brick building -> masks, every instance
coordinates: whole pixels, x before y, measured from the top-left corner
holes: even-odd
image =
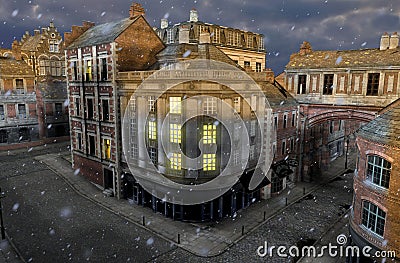
[[[49,26],[45,27],[40,30],[34,30],[33,36],[27,31],[23,36],[20,41],[15,40],[12,45],[12,49],[0,49],[0,55],[3,61],[0,92],[2,93],[4,105],[0,104],[0,114],[3,107],[5,109],[3,113],[4,119],[0,121],[0,125],[4,127],[2,133],[6,134],[0,142],[0,147],[5,149],[12,147],[18,147],[18,145],[8,145],[21,141],[18,133],[11,131],[20,126],[29,124],[28,130],[23,137],[23,141],[36,141],[36,144],[47,138],[69,136],[68,112],[67,108],[68,104],[66,90],[63,43],[62,39],[60,35],[52,22]],[[16,112],[21,112],[20,116],[13,114],[10,107],[11,103],[17,109]],[[26,111],[28,117],[22,118],[24,110],[23,104],[25,104]]]
[[[291,167],[284,160],[289,158],[297,161],[298,143],[297,139],[299,123],[298,105],[291,95],[273,81],[272,71],[257,72],[247,66],[247,73],[261,86],[273,109],[269,122],[272,126],[275,119],[275,128],[278,132],[278,140],[275,144],[275,163],[266,181],[252,192],[246,191],[246,179],[234,187],[236,191],[229,191],[225,197],[193,207],[176,206],[169,202],[165,202],[145,190],[136,181],[127,165],[130,158],[148,157],[167,176],[173,176],[177,180],[189,182],[194,178],[181,168],[178,154],[172,163],[159,148],[158,134],[162,134],[159,123],[163,120],[171,102],[198,94],[227,98],[227,102],[233,106],[241,105],[240,111],[244,114],[250,128],[254,126],[254,134],[258,128],[252,124],[249,106],[239,96],[219,83],[182,83],[158,99],[151,92],[135,99],[134,108],[140,110],[149,110],[155,120],[149,121],[131,118],[131,129],[149,136],[147,146],[130,139],[128,157],[122,154],[122,121],[130,96],[143,81],[161,67],[170,66],[175,62],[197,58],[211,59],[223,62],[239,69],[243,72],[243,68],[220,49],[211,43],[211,36],[209,32],[203,32],[203,37],[194,43],[190,43],[190,30],[180,30],[174,43],[164,44],[150,25],[145,21],[143,8],[138,4],[132,4],[129,18],[96,26],[86,21],[82,26],[72,26],[72,32],[65,34],[68,81],[68,89],[70,104],[71,142],[74,168],[108,194],[123,198],[131,199],[138,204],[144,205],[173,218],[184,220],[203,220],[214,219],[232,214],[237,210],[250,204],[254,200],[266,198],[283,190],[289,184],[286,180],[295,181],[297,170],[295,166]],[[211,168],[202,168],[202,175],[207,174],[211,179],[217,171],[226,164],[219,149],[215,155],[208,155]],[[195,127],[181,129],[175,131],[176,140],[194,134]],[[255,136],[249,150],[252,156],[256,156],[260,150],[256,142],[263,139]],[[138,162],[133,170],[137,173],[148,172],[146,164]],[[254,167],[252,159],[244,177],[249,177]],[[215,137],[224,132],[215,126]],[[212,97],[210,102],[201,101],[201,105],[214,104]],[[214,129],[213,124],[208,121],[209,129]],[[222,140],[218,137],[210,139],[217,141]],[[165,79],[166,84],[171,79]],[[260,107],[266,106],[261,102]]]
[[[400,157],[400,145],[399,141],[400,133],[399,127],[400,117],[400,99],[380,112],[378,117],[361,128],[357,134],[358,157],[354,180],[354,194],[350,220],[350,232],[353,244],[359,246],[360,250],[367,245],[371,246],[374,249],[369,254],[373,254],[377,251],[395,251],[398,258],[400,254],[400,200],[399,195],[400,183],[399,179],[400,169],[399,165]],[[361,259],[351,259],[351,262],[376,262],[371,259],[362,257]],[[386,258],[390,261],[389,257]]]
[[[398,98],[400,93],[400,60],[397,32],[390,36],[386,33],[382,36],[380,48],[338,51],[314,51],[308,42],[303,43],[298,53],[292,54],[284,72],[285,78],[284,86],[298,101],[301,105],[303,138],[301,153],[303,166],[302,179],[308,180],[320,170],[328,167],[330,162],[348,151],[355,150],[355,139],[354,132],[362,125],[372,120],[378,111]]]

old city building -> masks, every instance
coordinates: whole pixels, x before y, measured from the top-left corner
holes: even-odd
[[[400,200],[399,196],[400,182],[398,176],[400,173],[399,160],[400,162],[400,145],[399,141],[400,133],[399,127],[400,117],[400,100],[398,100],[379,112],[378,117],[361,128],[357,134],[358,160],[354,180],[354,190],[353,203],[350,220],[350,232],[353,243],[361,248],[368,245],[374,249],[369,253],[373,254],[377,251],[395,251],[399,256],[400,238],[400,224],[399,220],[400,216]],[[354,258],[351,262],[372,262],[372,259],[362,258],[358,260]]]
[[[1,69],[0,82],[0,146],[6,145],[12,143],[25,142],[39,137],[38,121],[36,105],[35,84],[34,86],[35,76],[33,70],[28,64],[23,61],[5,57],[0,57],[0,65]]]
[[[258,130],[264,128],[257,126],[247,103],[237,94],[221,84],[205,82],[193,83],[184,83],[175,87],[159,98],[154,94],[147,94],[134,99],[130,97],[139,85],[159,68],[171,68],[174,62],[196,58],[211,59],[228,64],[244,73],[243,67],[217,46],[213,44],[211,33],[205,30],[197,41],[190,41],[191,30],[179,30],[174,41],[164,44],[162,40],[145,20],[143,8],[138,4],[132,4],[129,18],[96,26],[86,21],[81,27],[74,26],[71,33],[65,33],[65,40],[68,46],[66,50],[71,129],[71,142],[74,168],[109,194],[122,198],[132,199],[135,203],[151,207],[155,211],[161,212],[176,219],[187,220],[205,220],[214,219],[229,215],[261,198],[266,198],[281,191],[291,182],[295,182],[297,174],[296,166],[289,166],[285,160],[290,159],[296,163],[299,146],[297,139],[299,120],[297,103],[290,94],[273,81],[273,72],[264,70],[265,54],[262,61],[258,62],[259,52],[254,52],[254,57],[249,57],[250,61],[261,63],[261,69],[247,67],[247,73],[261,87],[272,108],[269,124],[278,132],[277,140],[274,145],[275,156],[273,168],[264,184],[253,191],[246,190],[246,180],[241,180],[233,189],[218,199],[192,207],[185,207],[165,202],[145,190],[136,181],[127,165],[128,159],[148,156],[153,164],[167,176],[171,176],[190,183],[194,178],[183,167],[179,153],[167,158],[160,147],[161,123],[173,103],[178,102],[195,95],[207,95],[216,98],[200,102],[198,112],[205,110],[213,116],[213,111],[220,107],[217,98],[224,98],[247,121],[253,142],[249,147],[250,166],[246,168],[243,178],[249,177],[255,167],[254,161],[260,150],[257,142],[264,139],[256,136]],[[188,138],[187,148],[191,144],[189,139],[198,128],[209,135],[210,142],[218,142],[219,147],[223,147],[223,130],[209,118],[186,126],[173,125],[169,132],[173,140],[183,142],[184,138]],[[132,116],[130,123],[131,130],[146,135],[148,144],[144,145],[132,139],[129,143],[128,157],[122,153],[122,120],[130,98],[130,111],[141,110],[149,110],[154,119],[144,120]],[[226,157],[222,157],[223,149],[219,148],[215,154],[204,154],[207,159],[198,173],[213,178],[226,164]],[[138,162],[134,171],[138,173],[148,172],[143,162]],[[265,107],[264,102],[260,101],[260,106]],[[165,84],[172,79],[165,78]],[[178,115],[184,115],[183,109]]]
[[[301,152],[303,168],[302,179],[309,180],[311,175],[315,175],[319,170],[328,167],[331,161],[351,150],[355,149],[355,140],[354,131],[364,124],[373,119],[378,111],[398,98],[400,93],[400,59],[398,43],[399,39],[397,33],[390,35],[386,33],[382,36],[380,48],[370,49],[335,51],[314,51],[308,41],[302,44],[299,52],[291,55],[290,60],[285,69],[285,87],[298,101],[301,105],[303,138],[303,142]]]
[[[3,97],[2,102],[7,102],[7,106],[3,105],[6,110],[3,113],[4,117],[3,121],[4,127],[9,127],[16,126],[12,129],[19,127],[23,128],[27,121],[23,117],[20,122],[9,109],[12,102],[17,112],[24,112],[22,104],[28,102],[30,103],[25,105],[26,109],[30,108],[30,119],[23,141],[33,141],[32,145],[40,143],[51,137],[62,137],[67,138],[69,134],[68,112],[67,108],[68,104],[66,93],[65,72],[65,64],[62,38],[52,22],[50,26],[35,30],[33,36],[27,31],[23,36],[20,41],[15,40],[12,45],[12,49],[0,49],[0,56],[3,57],[4,68],[2,66],[2,76],[3,80],[1,90]],[[6,134],[0,144],[1,148],[20,147],[17,145],[8,145],[12,143],[20,142],[18,134],[4,129],[1,133]],[[9,75],[4,75],[6,68]],[[28,68],[30,69],[29,74],[26,73]]]
[[[156,29],[158,36],[162,39],[165,44],[179,43],[180,38],[183,34],[188,43],[198,43],[205,40],[203,38],[210,38],[210,42],[230,57],[235,62],[243,68],[248,68],[259,73],[265,69],[266,60],[263,35],[238,29],[212,24],[203,22],[199,20],[198,10],[192,9],[189,16],[189,21],[178,23],[170,26],[168,20],[164,18],[161,21],[160,28]]]

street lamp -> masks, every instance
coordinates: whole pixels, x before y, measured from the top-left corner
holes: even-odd
[[[5,238],[5,230],[4,226],[2,210],[2,206],[1,199],[5,197],[4,191],[3,193],[0,186],[0,220],[1,236],[3,241]]]

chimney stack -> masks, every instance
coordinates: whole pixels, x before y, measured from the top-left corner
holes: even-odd
[[[85,32],[92,27],[95,26],[95,23],[90,22],[86,21],[83,21],[83,25],[81,26],[72,25],[71,32],[65,32],[64,35],[64,40],[65,46],[68,46],[75,40]]]
[[[312,47],[310,43],[306,41],[303,41],[302,45],[301,45],[299,54],[302,55],[307,55],[311,53],[312,51]]]
[[[179,29],[179,42],[180,44],[185,43],[189,43],[189,28],[186,26],[181,26]]]
[[[21,52],[21,44],[16,40],[14,40],[12,44],[12,51],[13,55],[16,60],[20,60],[22,59]]]
[[[193,8],[194,9],[190,10],[190,17],[189,21],[192,22],[198,22],[198,14],[197,10]]]
[[[143,7],[138,3],[133,3],[130,8],[129,12],[129,16],[131,20],[132,19],[136,17],[137,16],[141,15],[145,15],[145,11]]]
[[[390,37],[389,36],[387,32],[386,32],[382,35],[380,43],[380,50],[385,50],[389,48]]]
[[[394,32],[391,36],[389,42],[389,49],[396,49],[399,45],[399,34],[398,36],[397,32]]]
[[[164,19],[161,19],[161,29],[164,29],[168,27],[168,20],[166,18],[162,18]]]

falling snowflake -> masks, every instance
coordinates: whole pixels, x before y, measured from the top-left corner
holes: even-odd
[[[63,104],[65,106],[63,107],[68,107],[70,103],[69,99],[66,99]]]
[[[341,63],[342,59],[342,58],[343,57],[339,56],[336,61],[335,64],[337,65]]]
[[[360,45],[363,47],[367,45],[367,42],[364,42]]]
[[[75,176],[79,174],[80,172],[80,168],[79,168],[75,170],[74,173]]]
[[[154,243],[154,239],[152,237],[150,238],[146,241],[147,246],[148,245],[152,245]]]
[[[191,50],[187,50],[183,55],[184,58],[188,57],[191,53]]]
[[[17,212],[18,209],[20,205],[18,204],[20,203],[15,203],[12,208],[13,211],[16,212]]]
[[[104,11],[103,11],[100,16],[103,16],[101,17],[105,16],[106,12]]]
[[[12,12],[11,16],[12,14],[12,17],[14,17],[18,15],[19,10],[17,9],[16,9]]]

